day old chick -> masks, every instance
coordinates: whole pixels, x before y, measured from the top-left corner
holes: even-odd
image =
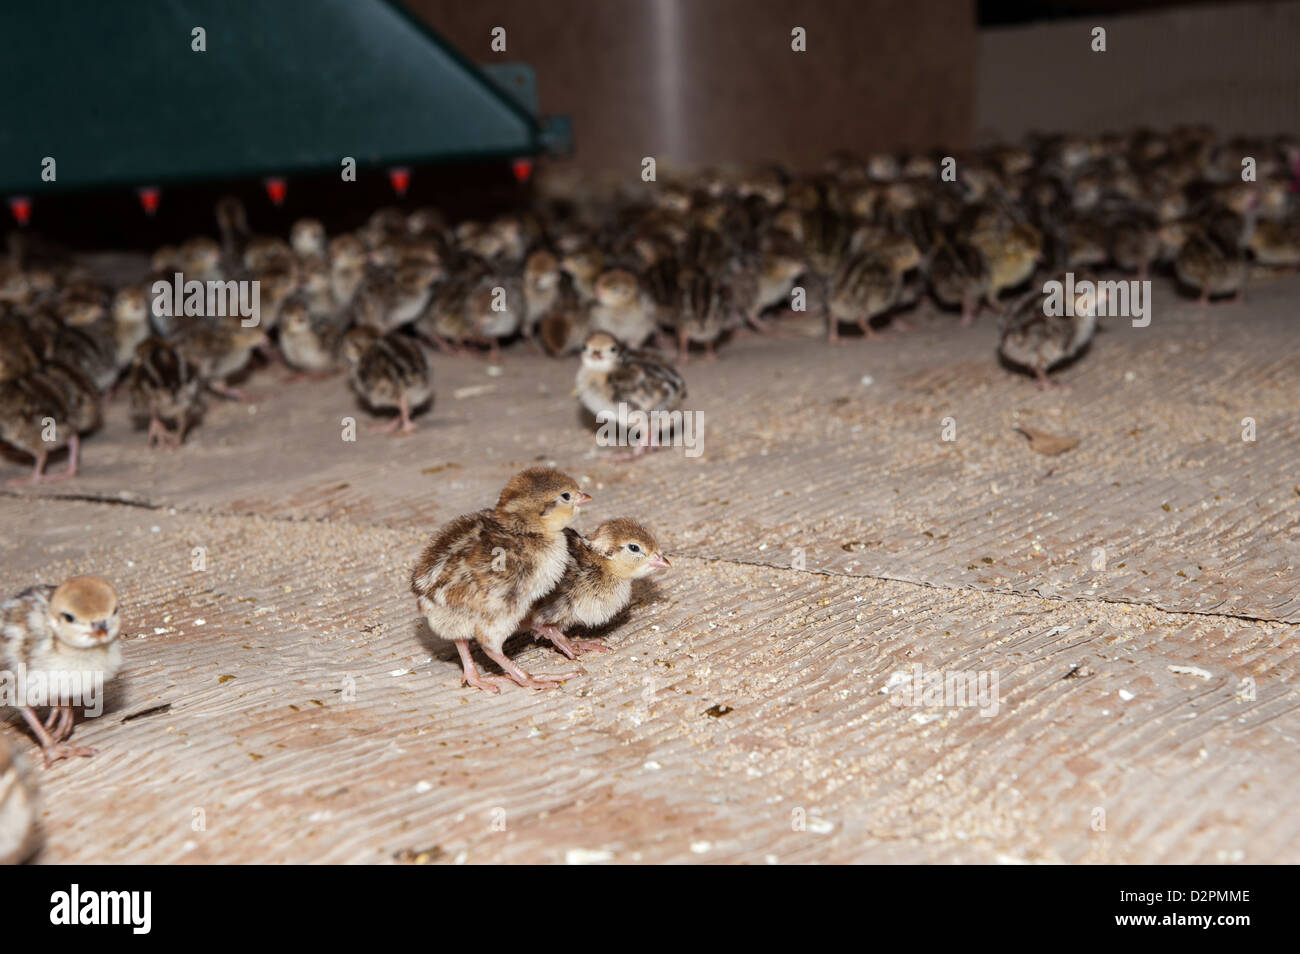
[[[339,346],[348,326],[347,315],[334,311],[312,312],[307,300],[294,298],[287,302],[282,309],[278,338],[278,345],[286,363],[300,375],[325,376],[335,373],[338,368]]]
[[[27,761],[17,750],[7,732],[0,735],[0,866],[22,863],[30,857],[37,847],[37,820],[39,803],[36,785]]]
[[[1049,314],[1044,294],[1037,290],[1023,296],[1009,312],[1003,323],[1000,335],[999,352],[1005,359],[1034,373],[1038,387],[1043,390],[1058,386],[1049,379],[1047,372],[1056,366],[1077,357],[1090,343],[1097,326],[1097,317],[1106,302],[1106,290],[1098,286],[1095,296],[1076,288],[1072,315],[1066,314],[1063,305],[1059,315]],[[1056,280],[1064,285],[1064,276],[1058,276]]]
[[[988,265],[982,253],[974,246],[956,237],[939,236],[932,250],[929,267],[930,286],[936,299],[946,306],[961,306],[961,326],[969,326],[975,320],[980,303],[988,291],[990,278]]]
[[[417,429],[411,417],[433,398],[433,372],[428,353],[420,341],[397,329],[381,336],[375,329],[358,327],[351,330],[343,337],[342,352],[349,369],[349,382],[356,393],[373,409],[397,409],[399,415],[389,423],[375,426],[372,431],[406,436]]]
[[[439,531],[423,552],[412,574],[411,585],[419,608],[435,637],[455,642],[463,665],[463,683],[492,692],[498,691],[498,680],[480,676],[471,657],[471,639],[519,685],[539,689],[553,688],[574,673],[530,675],[503,654],[503,643],[519,629],[531,606],[551,592],[563,576],[569,559],[565,528],[573,521],[579,507],[591,499],[572,477],[553,469],[533,468],[515,475],[502,491],[495,507],[457,518]]]
[[[595,303],[590,310],[590,329],[598,331],[605,331],[634,347],[639,347],[654,334],[656,328],[653,308],[642,292],[636,276],[623,269],[611,269],[601,274],[594,284]]]
[[[106,683],[115,677],[122,665],[122,651],[118,637],[120,625],[118,597],[108,582],[97,577],[75,577],[58,586],[35,585],[0,605],[0,662],[5,670],[16,673],[22,665],[28,673],[30,689],[32,672],[46,672],[45,685],[66,684],[70,678],[101,679]],[[95,749],[65,745],[75,726],[74,706],[71,699],[54,698],[44,724],[26,699],[17,707],[42,746],[46,767],[61,758],[95,755]]]
[[[870,324],[872,318],[883,314],[901,303],[906,273],[921,263],[920,251],[909,239],[897,236],[881,237],[870,250],[847,257],[833,277],[828,305],[828,340],[833,343],[838,342],[838,323],[855,321],[866,336],[875,334]]]
[[[738,324],[738,313],[728,287],[704,270],[691,267],[682,270],[679,276],[678,314],[675,320],[679,362],[686,363],[689,359],[689,347],[691,343],[703,344],[707,358],[716,359],[714,347],[720,337]]]
[[[149,418],[148,438],[150,446],[161,445],[173,448],[180,447],[193,417],[201,411],[200,399],[202,383],[193,366],[178,349],[162,338],[152,335],[138,346],[127,381],[133,415]],[[168,426],[170,421],[176,430]]]
[[[72,452],[74,441],[79,441],[78,431],[69,424],[78,411],[58,383],[42,369],[0,384],[0,440],[30,455],[35,463],[30,477],[10,479],[10,484],[63,480],[75,475],[76,469]],[[49,453],[68,446],[70,456],[67,471],[54,475],[45,474],[45,468]],[[79,396],[82,401],[89,400],[89,394],[83,391]]]
[[[248,366],[254,350],[266,342],[267,335],[259,326],[245,327],[240,320],[231,318],[205,318],[185,323],[172,342],[206,385],[220,395],[238,400],[252,397],[227,384],[227,378],[239,374]]]
[[[1206,305],[1212,297],[1232,294],[1240,300],[1248,275],[1248,265],[1244,254],[1231,238],[1216,234],[1215,230],[1195,225],[1191,229],[1174,262],[1174,271],[1179,283],[1199,292],[1199,304]]]
[[[564,574],[553,592],[539,603],[530,614],[529,625],[536,636],[551,640],[558,650],[572,660],[585,652],[605,652],[609,649],[600,642],[568,639],[563,630],[576,626],[595,628],[609,622],[628,605],[632,594],[632,581],[647,576],[656,569],[672,565],[660,553],[655,537],[644,526],[628,518],[618,518],[602,523],[588,539],[570,527],[565,530],[570,558]]]
[[[620,408],[626,412],[671,412],[677,410],[687,395],[686,384],[678,372],[668,364],[647,353],[624,347],[616,338],[604,331],[589,336],[584,345],[576,385],[579,401],[599,422],[619,420]],[[633,444],[632,456],[641,456],[667,436],[654,429],[654,420],[650,417],[645,428],[633,428],[634,420],[629,422],[628,440]]]

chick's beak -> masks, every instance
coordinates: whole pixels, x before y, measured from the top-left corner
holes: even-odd
[[[100,636],[106,636],[108,631],[109,622],[105,621],[98,621],[92,624],[92,629],[94,633]]]
[[[671,567],[671,563],[661,554],[657,552],[652,555],[648,565],[655,568],[667,568]]]
[[[584,492],[580,491],[576,499],[575,505],[580,506],[591,501],[594,497]]]

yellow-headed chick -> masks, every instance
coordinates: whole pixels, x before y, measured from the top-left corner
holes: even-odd
[[[478,675],[469,644],[474,640],[518,685],[540,689],[552,688],[574,674],[530,675],[503,654],[503,643],[518,630],[531,607],[549,593],[563,576],[569,559],[565,531],[581,505],[590,500],[572,477],[553,469],[535,467],[515,475],[502,491],[495,507],[457,518],[443,528],[426,547],[412,574],[411,585],[419,608],[435,636],[456,643],[463,667],[463,683],[497,693],[499,680]]]
[[[554,591],[537,605],[530,614],[529,625],[536,636],[550,640],[560,652],[572,660],[585,652],[606,652],[609,648],[598,642],[587,640],[570,640],[563,630],[576,626],[595,628],[606,624],[627,606],[632,596],[632,582],[671,565],[661,553],[654,535],[644,526],[629,518],[618,518],[604,522],[587,538],[571,528],[565,530],[568,541],[569,561],[564,574]]]
[[[48,584],[31,587],[0,605],[0,662],[11,673],[24,666],[30,677],[33,672],[48,673],[47,686],[55,673],[65,682],[71,675],[110,681],[122,667],[118,597],[110,584],[99,577],[75,577],[56,587]],[[42,747],[46,766],[62,758],[95,755],[95,750],[62,744],[72,734],[75,718],[73,700],[60,697],[52,700],[47,720],[43,724],[30,703],[36,700],[16,700],[18,708]]]

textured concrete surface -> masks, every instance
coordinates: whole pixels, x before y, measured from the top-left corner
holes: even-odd
[[[809,324],[786,323],[782,338],[741,338],[717,361],[688,364],[689,407],[704,414],[703,456],[665,449],[635,464],[615,463],[580,424],[571,392],[574,363],[549,361],[520,346],[505,352],[497,374],[479,360],[437,358],[437,402],[411,438],[374,436],[341,379],[285,385],[282,370],[258,371],[248,385],[269,395],[254,406],[215,402],[182,451],[150,453],[119,402],[85,448],[83,480],[0,496],[0,580],[5,592],[91,570],[117,582],[126,608],[127,668],[103,717],[79,724],[75,738],[101,754],[44,771],[46,861],[205,862],[774,861],[1298,862],[1300,755],[1295,639],[1300,621],[1300,327],[1300,278],[1254,284],[1245,304],[1199,309],[1160,283],[1149,329],[1111,321],[1082,360],[1061,374],[1070,391],[1042,393],[995,361],[993,320],[962,331],[951,315],[920,311],[902,336],[829,349]],[[586,674],[549,694],[507,689],[495,697],[459,687],[454,652],[429,638],[405,585],[423,539],[443,520],[489,503],[509,473],[538,461],[555,461],[597,497],[581,525],[628,513],[653,526],[674,563],[607,634],[615,653],[583,659]],[[914,666],[997,679],[997,712],[909,696]],[[523,637],[508,647],[527,669],[559,669],[561,657]],[[1036,453],[1016,426],[1079,440],[1056,457]],[[358,441],[342,441],[344,417],[357,418]],[[1243,441],[1243,418],[1255,421],[1256,441]]]

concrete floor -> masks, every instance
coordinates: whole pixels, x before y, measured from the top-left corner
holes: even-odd
[[[1300,720],[1295,639],[1300,630],[1300,277],[1253,284],[1246,304],[1200,309],[1158,281],[1151,327],[1111,321],[1082,360],[1062,374],[1071,391],[1042,393],[995,362],[993,319],[959,330],[953,316],[921,310],[901,337],[828,348],[811,325],[785,324],[783,338],[737,340],[717,363],[688,364],[689,407],[705,416],[703,456],[667,449],[634,464],[614,463],[579,423],[571,390],[576,361],[552,362],[519,345],[505,353],[498,373],[475,359],[437,358],[437,403],[411,438],[372,436],[342,379],[285,385],[281,370],[259,371],[248,385],[271,393],[253,406],[216,402],[180,452],[150,452],[119,401],[84,449],[84,479],[0,496],[0,582],[5,592],[87,571],[113,579],[126,607],[127,667],[102,718],[81,723],[74,738],[101,754],[44,771],[46,862],[1290,862],[1300,861]],[[428,636],[407,589],[407,573],[427,535],[455,514],[488,505],[511,472],[544,460],[572,472],[596,498],[581,526],[626,513],[652,525],[674,564],[607,635],[616,652],[582,660],[587,674],[550,693],[459,689],[455,653]],[[901,704],[914,665],[997,676],[998,712]],[[560,669],[558,655],[521,637],[508,648],[526,669]],[[1035,452],[1018,425],[1080,441],[1057,457]],[[340,439],[345,416],[362,425],[356,443]],[[1255,420],[1257,440],[1242,441],[1245,417]]]

